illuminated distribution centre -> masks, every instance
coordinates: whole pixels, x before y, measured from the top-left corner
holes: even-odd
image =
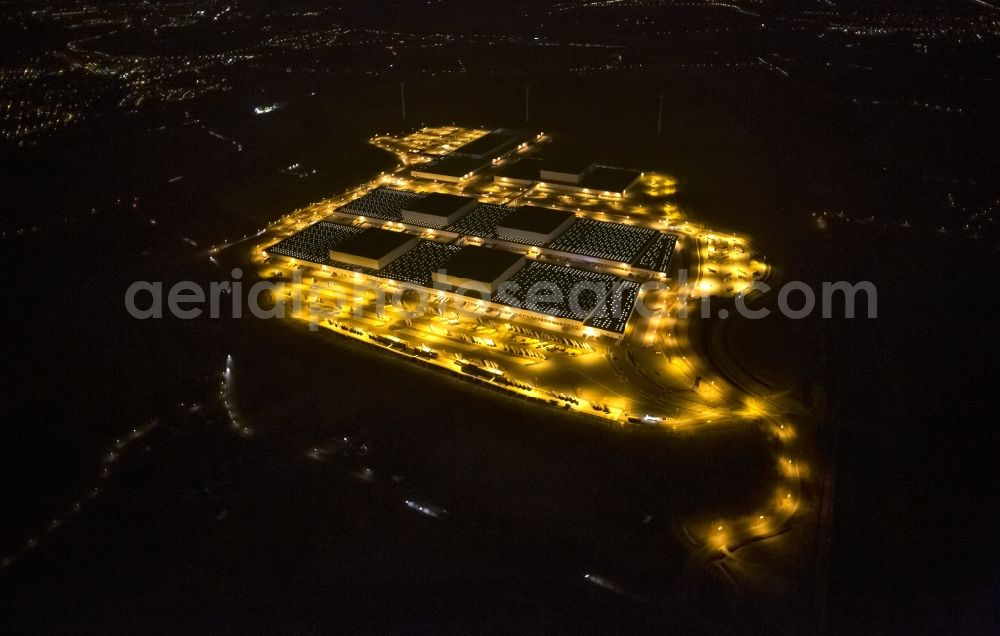
[[[380,229],[368,229],[330,246],[330,260],[369,269],[380,270],[412,248],[419,242],[419,238],[406,234]]]
[[[733,296],[752,290],[752,283],[767,276],[769,269],[744,236],[714,231],[687,218],[675,201],[676,183],[669,175],[609,166],[588,159],[543,157],[552,140],[546,135],[506,129],[485,130],[437,126],[399,136],[379,135],[370,142],[398,156],[396,168],[335,196],[290,213],[273,223],[252,254],[263,278],[285,283],[276,296],[295,318],[525,397],[618,422],[678,426],[715,421],[731,405],[722,381],[703,366],[688,338],[685,308],[706,296]]]
[[[477,191],[422,191],[417,182],[411,190],[378,185],[335,208],[328,216],[267,248],[269,257],[286,257],[317,264],[335,275],[379,285],[407,285],[425,289],[439,301],[447,299],[462,304],[475,299],[478,311],[580,337],[603,336],[614,342],[621,341],[639,295],[641,280],[666,276],[677,236],[654,229],[583,218],[573,211],[518,201],[490,202]],[[525,148],[525,134],[502,130],[489,132],[427,162],[425,166],[410,173],[437,182],[442,175],[426,171],[426,167],[453,160],[458,163],[481,162],[484,169]],[[549,178],[582,185],[595,169],[593,162],[583,161],[538,171],[539,179]]]
[[[514,241],[531,245],[543,245],[549,242],[573,224],[575,217],[572,213],[529,205],[517,208],[507,215],[502,222],[497,224],[496,231],[498,236]]]
[[[450,225],[475,206],[477,202],[475,198],[436,192],[413,200],[401,210],[401,215],[404,221],[420,226],[438,228]]]

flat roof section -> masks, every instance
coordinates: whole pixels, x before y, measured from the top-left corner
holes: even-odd
[[[554,172],[574,174],[580,174],[585,172],[591,168],[595,163],[591,160],[580,157],[558,157],[560,158],[549,159],[549,164],[546,168],[550,171]]]
[[[380,229],[368,229],[347,239],[330,251],[330,259],[376,269],[380,269],[412,247],[418,242],[419,238],[400,232],[396,232]]]
[[[475,198],[451,194],[434,192],[407,204],[402,211],[402,217],[405,221],[426,226],[439,228],[449,225],[457,220],[476,205],[477,201]]]
[[[638,171],[614,167],[597,165],[585,175],[579,184],[583,188],[606,192],[623,193],[641,177],[642,173]]]
[[[490,164],[490,160],[458,155],[451,153],[428,163],[416,166],[411,169],[411,175],[420,178],[427,178],[458,182],[486,167]]]
[[[462,294],[475,296],[485,299],[490,299],[499,285],[524,266],[525,257],[517,253],[482,247],[466,246],[454,255],[440,270],[433,273],[432,278],[435,282]]]
[[[540,179],[545,182],[550,180],[578,184],[589,174],[594,162],[578,158],[555,161],[540,169]]]
[[[545,169],[549,164],[547,161],[534,158],[525,158],[518,161],[504,165],[499,170],[493,180],[502,179],[507,179],[514,182],[523,183],[532,183],[540,180],[541,170]]]
[[[622,194],[643,175],[641,171],[598,164],[582,158],[537,158],[531,157],[501,167],[493,180],[507,180],[514,183],[525,184],[538,182],[549,184],[554,188],[574,190],[585,190]]]
[[[465,144],[452,152],[456,155],[462,155],[481,159],[486,158],[491,159],[516,145],[520,137],[517,132],[498,129]]]
[[[512,267],[525,260],[524,256],[515,252],[476,246],[465,246],[446,263],[444,268],[449,276],[489,283],[498,279]]]
[[[517,208],[503,220],[502,224],[498,225],[498,232],[509,229],[540,234],[549,234],[560,228],[568,220],[576,217],[573,213],[565,211],[531,205],[525,205]]]

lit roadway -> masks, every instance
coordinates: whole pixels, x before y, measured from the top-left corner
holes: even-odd
[[[423,129],[405,137],[385,135],[372,138],[372,144],[398,155],[398,168],[356,188],[281,217],[256,238],[252,256],[263,278],[285,280],[282,300],[290,316],[460,375],[465,364],[497,377],[491,386],[564,409],[597,417],[620,426],[657,427],[672,434],[696,434],[704,430],[724,431],[728,427],[758,426],[777,441],[775,460],[781,478],[771,497],[745,518],[688,520],[682,531],[692,542],[692,571],[703,572],[710,561],[723,559],[748,542],[781,534],[801,504],[801,480],[809,473],[796,452],[797,433],[788,415],[805,411],[786,396],[772,395],[733,365],[727,365],[725,352],[704,350],[710,339],[691,340],[691,324],[699,316],[702,297],[730,298],[770,275],[767,264],[756,259],[748,237],[712,230],[685,217],[673,201],[676,181],[664,174],[648,173],[623,197],[573,193],[494,182],[488,173],[458,185],[409,177],[409,169],[474,139],[487,131],[444,127]],[[464,194],[492,203],[521,202],[573,211],[580,216],[670,231],[679,236],[667,289],[650,290],[636,301],[656,311],[634,313],[621,343],[570,335],[477,308],[472,302],[459,307],[432,294],[427,311],[416,313],[408,306],[387,305],[376,313],[370,282],[366,291],[355,278],[316,264],[265,255],[264,250],[278,241],[334,213],[338,207],[380,185],[414,191]],[[402,230],[400,226],[376,220],[355,221],[356,225]],[[541,136],[516,154],[527,156],[549,140]],[[388,281],[380,287],[390,293],[394,288]],[[421,234],[434,239],[432,229]],[[686,282],[679,271],[686,267]]]

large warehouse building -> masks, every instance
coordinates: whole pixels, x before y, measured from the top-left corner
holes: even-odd
[[[350,237],[331,248],[329,254],[331,260],[370,269],[380,270],[412,248],[419,242],[418,238],[404,233],[388,231],[381,229],[367,229],[360,233]]]
[[[565,331],[621,338],[638,296],[639,284],[634,278],[666,278],[678,237],[652,228],[597,220],[562,209],[504,203],[481,203],[476,197],[438,192],[422,193],[379,186],[344,204],[329,217],[266,249],[267,254],[312,262],[341,273],[382,285],[410,284],[428,288],[464,304],[474,295],[488,310]],[[596,164],[569,153],[560,159],[538,159],[514,154],[527,144],[527,134],[498,128],[476,138],[411,168],[411,176],[458,184],[496,165],[495,180],[524,186],[620,197],[642,177],[641,172]],[[543,301],[530,291],[541,286],[555,292]]]
[[[541,246],[552,240],[576,221],[575,215],[569,212],[529,205],[525,205],[517,208],[496,226],[496,234],[501,237],[527,244]]]
[[[426,163],[413,168],[410,172],[413,177],[455,183],[467,180],[486,169],[496,161],[526,145],[529,135],[521,131],[506,129],[496,129],[461,146],[442,156],[437,157]]]
[[[462,216],[478,203],[475,198],[442,193],[430,193],[423,197],[407,203],[400,212],[403,221],[424,227],[441,228],[453,224]]]
[[[583,160],[569,160],[551,161],[533,158],[527,158],[509,164],[500,169],[494,178],[497,182],[526,186],[536,184],[549,189],[621,197],[644,176],[641,171],[603,165]]]
[[[523,255],[509,251],[471,246],[465,246],[448,261],[445,269],[431,274],[438,287],[451,290],[468,290],[488,299],[496,292],[500,285],[524,266],[526,260]]]

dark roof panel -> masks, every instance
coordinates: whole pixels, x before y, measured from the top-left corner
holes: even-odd
[[[380,229],[368,229],[345,240],[336,246],[336,251],[368,259],[378,260],[394,250],[411,241],[416,240],[414,236],[401,232],[396,232]]]
[[[547,234],[554,231],[564,223],[566,219],[575,216],[573,213],[565,211],[531,205],[525,205],[517,208],[503,220],[502,227],[542,234]]]
[[[465,246],[445,264],[444,268],[449,276],[468,279],[488,283],[494,281],[524,257],[518,253],[482,247]]]
[[[480,158],[492,158],[517,144],[519,137],[516,133],[509,131],[496,130],[488,133],[474,140],[467,143],[452,152],[456,155],[462,155]]]
[[[441,175],[454,178],[461,178],[468,174],[473,173],[489,165],[490,160],[456,155],[452,153],[431,161],[425,164],[414,165],[411,172]]]
[[[599,165],[594,167],[581,181],[580,186],[593,190],[618,193],[623,192],[641,176],[641,172],[633,170]]]

